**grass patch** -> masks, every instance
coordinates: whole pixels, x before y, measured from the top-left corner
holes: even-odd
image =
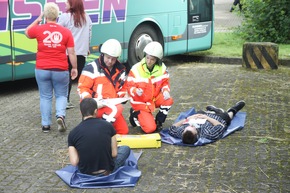
[[[234,57],[241,58],[242,56],[243,49],[243,45],[246,41],[241,38],[238,34],[234,33],[233,33],[216,32],[214,35],[214,39],[212,48],[210,50],[194,52],[190,53],[191,55],[202,56],[208,56],[227,57]],[[279,48],[279,59],[290,59],[290,44],[278,44]]]
[[[268,139],[266,138],[262,138],[257,141],[260,143],[268,143]]]

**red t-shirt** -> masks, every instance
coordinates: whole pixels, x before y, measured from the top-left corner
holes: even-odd
[[[38,43],[38,49],[36,59],[36,69],[51,69],[68,70],[68,64],[66,52],[67,48],[74,47],[74,40],[71,32],[66,28],[59,25],[55,23],[47,23],[43,25],[38,25],[31,27],[28,31],[28,36],[31,38],[36,38]]]

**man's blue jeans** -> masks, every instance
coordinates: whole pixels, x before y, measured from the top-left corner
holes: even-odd
[[[127,158],[129,157],[130,153],[130,147],[126,146],[119,146],[118,148],[118,152],[117,156],[115,160],[115,164],[114,171],[118,169],[120,167],[124,165]]]
[[[55,103],[56,114],[56,117],[60,116],[65,117],[66,113],[67,98],[69,79],[69,72],[67,71],[59,71],[43,70],[35,69],[35,75],[39,90],[40,98],[40,108],[42,120],[41,121],[42,126],[46,126],[51,125],[52,105],[53,93],[55,96],[56,105]]]

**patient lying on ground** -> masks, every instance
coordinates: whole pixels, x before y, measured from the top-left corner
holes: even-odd
[[[242,109],[245,105],[245,101],[239,101],[232,107],[225,111],[221,108],[217,108],[212,105],[207,106],[205,111],[199,111],[195,114],[188,117],[178,122],[173,124],[169,129],[169,135],[173,136],[173,137],[181,139],[184,144],[193,144],[197,142],[199,138],[205,138],[211,140],[216,140],[221,138],[227,129],[236,113]]]

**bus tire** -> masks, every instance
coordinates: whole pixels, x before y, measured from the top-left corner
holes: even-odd
[[[144,56],[143,50],[148,43],[152,41],[159,41],[163,46],[163,42],[160,41],[158,37],[158,30],[155,29],[154,26],[147,24],[142,24],[133,31],[135,32],[133,32],[129,42],[128,53],[128,66],[132,67],[135,64],[141,60]]]

